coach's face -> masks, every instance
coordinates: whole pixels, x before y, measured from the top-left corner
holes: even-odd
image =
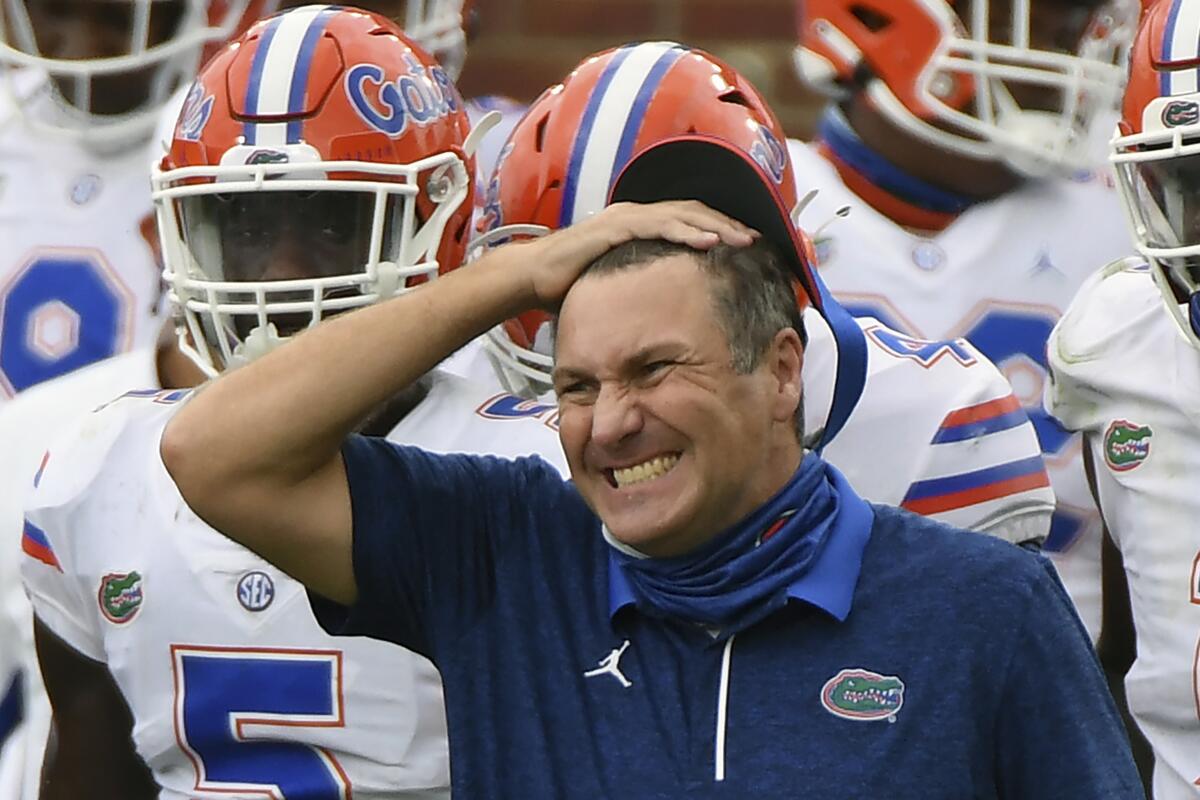
[[[719,325],[706,277],[691,255],[682,254],[607,274],[582,278],[568,293],[559,315],[554,382],[559,401],[561,439],[577,488],[617,539],[651,556],[666,557],[691,551],[745,516],[777,491],[793,473],[802,454],[793,430],[793,416],[799,402],[802,352],[793,331],[781,332],[755,371],[744,375],[733,370],[727,337]]]

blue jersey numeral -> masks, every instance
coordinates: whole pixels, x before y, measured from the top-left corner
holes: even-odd
[[[131,322],[129,316],[133,302],[132,295],[103,263],[98,253],[71,251],[40,253],[25,265],[0,290],[0,387],[10,395],[91,363],[114,355],[128,347]]]
[[[866,334],[886,351],[898,358],[907,358],[915,361],[925,368],[929,368],[944,356],[951,356],[964,366],[970,366],[976,363],[976,358],[967,349],[961,339],[927,340],[901,335],[883,328],[875,327],[866,329]]]
[[[543,403],[533,400],[528,400],[509,394],[500,394],[483,403],[475,412],[482,417],[495,420],[538,419],[553,430],[558,430],[558,410],[556,405]]]
[[[1071,441],[1073,435],[1063,428],[1045,409],[1041,401],[1041,387],[1048,376],[1046,342],[1059,316],[1052,309],[1033,306],[1018,309],[995,304],[976,317],[963,337],[981,351],[1003,371],[1017,358],[1036,371],[1038,382],[1035,401],[1024,406],[1038,437],[1040,448],[1045,456],[1051,457],[1061,453]],[[1043,547],[1045,551],[1060,552],[1070,547],[1084,529],[1087,518],[1063,508],[1061,503],[1053,515],[1050,532]],[[912,333],[881,305],[867,301],[856,301],[842,304],[855,315],[875,317],[888,326],[907,333]]]
[[[324,749],[287,740],[289,729],[343,726],[341,651],[193,647],[172,645],[176,684],[175,717],[181,743],[197,770],[196,790],[226,794],[233,791],[260,792],[278,800],[347,800],[350,796],[350,783],[333,755]]]

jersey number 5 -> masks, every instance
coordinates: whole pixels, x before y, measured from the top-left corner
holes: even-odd
[[[350,796],[350,782],[335,758],[323,748],[288,741],[288,728],[344,727],[342,700],[342,655],[340,651],[233,648],[172,645],[175,690],[174,714],[177,739],[197,770],[196,790],[227,794],[231,792],[258,794],[276,800],[347,800]]]

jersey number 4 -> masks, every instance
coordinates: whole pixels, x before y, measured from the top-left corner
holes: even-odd
[[[233,648],[173,645],[172,650],[175,685],[174,715],[177,739],[197,770],[196,790],[225,794],[233,792],[249,793],[278,800],[347,800],[350,796],[350,782],[333,755],[323,748],[288,741],[287,729],[343,727],[342,684],[342,655],[341,651]]]
[[[88,250],[37,251],[0,289],[0,393],[14,394],[34,385],[129,349],[134,297],[96,251]]]
[[[1062,452],[1073,437],[1044,408],[1041,402],[1041,388],[1048,373],[1048,366],[1045,345],[1057,318],[1048,308],[1032,306],[1016,308],[997,303],[984,306],[981,313],[973,313],[964,324],[956,327],[967,329],[962,336],[982,352],[1014,381],[1014,388],[1019,389],[1016,373],[1023,372],[1032,379],[1032,386],[1026,387],[1024,407],[1036,432],[1043,455],[1050,459]],[[1054,513],[1049,534],[1043,547],[1045,551],[1058,552],[1069,547],[1083,529],[1086,519],[1059,506]],[[842,303],[853,315],[874,317],[890,327],[904,332],[907,328],[880,304],[868,301],[850,301]],[[917,344],[908,346],[909,353],[897,353],[916,358],[921,354],[913,350],[922,342],[914,339]],[[946,342],[931,342],[929,347],[944,347]],[[904,340],[895,343],[899,350]]]

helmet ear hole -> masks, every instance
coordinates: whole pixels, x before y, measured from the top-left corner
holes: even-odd
[[[877,33],[892,25],[892,18],[876,8],[855,4],[849,10],[851,14],[872,33]]]
[[[749,109],[752,105],[741,90],[732,90],[721,95],[717,98],[720,102],[738,105]]]

